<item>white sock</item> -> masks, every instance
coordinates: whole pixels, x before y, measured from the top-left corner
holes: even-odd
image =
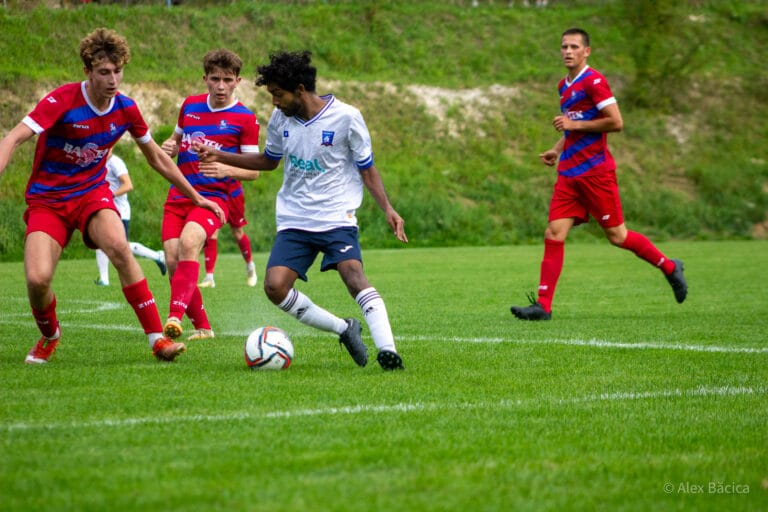
[[[347,329],[348,325],[346,321],[334,315],[313,303],[307,296],[295,289],[291,289],[287,296],[278,306],[279,307],[302,323],[321,330],[341,334]]]
[[[159,251],[152,250],[140,243],[134,242],[130,242],[129,244],[132,252],[134,255],[154,260],[160,260],[161,256]]]
[[[96,249],[96,260],[99,273],[99,277],[101,281],[105,284],[109,284],[109,260],[106,254],[100,249]]]
[[[158,340],[163,338],[163,334],[161,333],[148,333],[147,335],[149,343],[150,349],[154,349],[154,345]]]
[[[364,318],[368,326],[375,345],[379,351],[383,350],[396,351],[393,335],[386,308],[383,300],[375,288],[371,287],[360,292],[355,299],[361,309]]]

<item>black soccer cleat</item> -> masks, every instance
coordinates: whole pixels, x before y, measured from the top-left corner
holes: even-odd
[[[688,287],[683,273],[684,269],[684,265],[682,261],[678,259],[671,259],[676,264],[673,272],[665,276],[673,290],[677,302],[681,303],[686,299]]]
[[[366,366],[368,358],[367,347],[363,342],[361,336],[362,328],[360,322],[355,319],[344,319],[348,324],[347,330],[339,336],[339,343],[345,347],[357,365],[362,367]]]
[[[377,356],[377,360],[383,370],[387,371],[398,370],[404,370],[404,366],[400,355],[393,351],[387,350],[380,350]]]
[[[545,311],[542,305],[537,301],[530,297],[531,304],[525,307],[517,306],[512,306],[511,309],[512,314],[519,319],[524,320],[540,321],[541,320],[551,320],[551,313]]]

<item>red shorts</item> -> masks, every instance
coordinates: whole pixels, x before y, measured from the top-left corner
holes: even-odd
[[[222,225],[217,216],[210,210],[196,206],[190,201],[181,201],[179,202],[166,202],[164,208],[164,212],[161,231],[161,237],[163,242],[170,239],[180,238],[184,226],[189,222],[194,222],[200,225],[206,231],[206,239],[218,230]],[[228,209],[226,203],[216,198],[209,198],[220,206],[226,219],[228,213]]]
[[[244,194],[242,193],[235,197],[229,197],[228,202],[229,214],[228,212],[227,223],[236,228],[243,227],[248,223],[245,217],[245,209]]]
[[[574,177],[565,177],[558,175],[550,204],[549,221],[567,218],[575,218],[575,225],[587,222],[590,215],[604,228],[616,227],[624,222],[620,196],[615,171],[593,175]]]
[[[79,230],[82,234],[84,244],[91,249],[96,249],[95,245],[87,234],[87,225],[92,215],[96,212],[103,209],[111,209],[119,216],[113,201],[113,195],[107,182],[77,199],[51,204],[34,203],[28,205],[23,217],[27,226],[26,235],[35,232],[44,232],[53,238],[63,249],[68,244],[74,231]]]

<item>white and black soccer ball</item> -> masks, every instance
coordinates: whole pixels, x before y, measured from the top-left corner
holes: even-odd
[[[263,326],[251,332],[245,342],[244,355],[246,363],[251,369],[256,370],[266,369],[273,370],[287,369],[293,361],[294,353],[293,345],[288,335],[282,330],[273,326]]]

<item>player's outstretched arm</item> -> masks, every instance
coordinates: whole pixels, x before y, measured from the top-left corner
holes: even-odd
[[[267,157],[262,153],[245,153],[241,154],[221,151],[195,141],[192,148],[196,151],[201,162],[218,162],[243,169],[271,171],[277,168],[279,161]]]
[[[213,211],[222,222],[226,221],[220,207],[214,202],[204,198],[196,191],[171,159],[157,144],[154,140],[150,139],[146,144],[139,144],[140,148],[151,167],[179,189],[184,195],[193,201],[196,205]]]
[[[0,175],[3,173],[17,147],[34,136],[35,134],[29,127],[22,123],[18,123],[0,142]]]
[[[385,212],[386,219],[394,234],[401,242],[408,243],[408,239],[404,229],[404,221],[390,203],[384,187],[383,182],[379,173],[375,166],[371,167],[360,172],[364,184],[381,209]]]
[[[199,169],[202,174],[207,177],[219,179],[229,177],[242,181],[251,181],[258,178],[260,173],[258,170],[244,169],[237,167],[231,166],[218,162],[205,162],[203,161],[199,163]]]

